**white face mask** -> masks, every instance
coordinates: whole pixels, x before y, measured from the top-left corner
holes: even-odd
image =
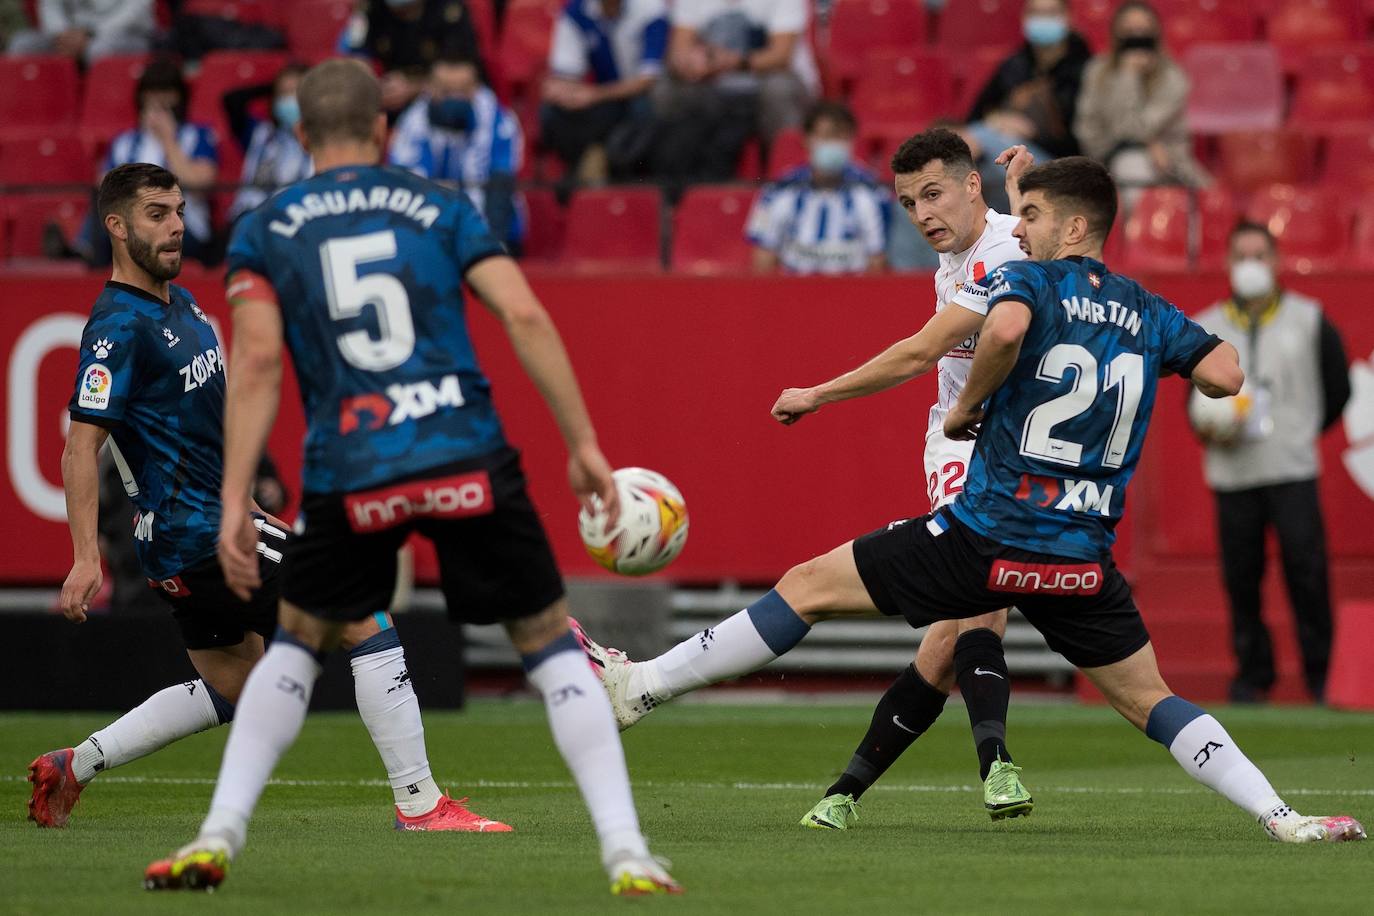
[[[1230,269],[1230,277],[1233,294],[1237,297],[1249,300],[1261,298],[1271,294],[1275,286],[1275,280],[1272,269],[1264,262],[1254,259],[1244,259],[1233,264]]]

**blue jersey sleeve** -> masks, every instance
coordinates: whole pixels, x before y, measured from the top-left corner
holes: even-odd
[[[981,284],[986,290],[988,312],[1003,300],[1014,300],[1023,302],[1035,312],[1038,307],[1044,304],[1043,300],[1049,290],[1049,284],[1043,271],[1031,261],[1016,261],[1003,264],[987,276]]]
[[[263,252],[259,229],[260,221],[255,214],[250,212],[241,218],[234,227],[226,254],[226,276],[230,278],[239,270],[247,270],[264,276],[268,273],[266,261]]]
[[[1223,342],[1220,338],[1208,332],[1172,304],[1156,296],[1154,306],[1161,316],[1155,323],[1161,336],[1161,366],[1164,371],[1189,378],[1197,364]]]
[[[465,194],[457,193],[452,199],[457,210],[455,232],[456,254],[460,267],[460,273],[464,274],[479,262],[489,257],[502,256],[508,253],[504,245],[493,237],[485,220]]]
[[[69,404],[69,411],[73,419],[107,427],[116,426],[123,422],[129,397],[137,385],[139,336],[136,315],[114,312],[93,315],[83,331],[75,390]]]

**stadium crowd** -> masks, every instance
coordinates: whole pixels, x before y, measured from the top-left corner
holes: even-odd
[[[31,0],[0,4],[0,205],[0,260],[66,257],[107,264],[108,252],[87,218],[91,183],[122,161],[153,161],[177,171],[188,193],[188,256],[214,265],[232,221],[311,167],[291,132],[298,114],[293,91],[305,64],[345,53],[369,60],[382,76],[393,164],[465,187],[502,240],[529,262],[583,269],[836,273],[934,268],[934,255],[895,209],[886,160],[903,138],[934,122],[958,129],[977,155],[991,207],[1006,208],[996,153],[1014,143],[1026,143],[1039,161],[1082,152],[1107,164],[1122,186],[1127,217],[1108,249],[1127,269],[1223,267],[1228,230],[1244,215],[1282,239],[1283,268],[1310,271],[1338,263],[1374,266],[1374,214],[1358,203],[1374,182],[1374,9],[1359,0],[1269,0],[1243,5],[1206,0],[676,0],[141,0]]]

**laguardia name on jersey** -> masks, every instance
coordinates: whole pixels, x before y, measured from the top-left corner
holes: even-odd
[[[1137,464],[1156,397],[1157,378],[1168,373],[1188,376],[1199,361],[1221,342],[1168,302],[1092,259],[1074,258],[1056,261],[1007,263],[986,278],[990,309],[1005,301],[1020,301],[1031,309],[1031,320],[1016,363],[1005,382],[990,399],[962,496],[953,505],[954,514],[972,529],[999,542],[1035,552],[1094,560],[1110,550],[1125,503],[1126,489]]]
[[[128,494],[138,508],[134,540],[142,568],[149,579],[166,580],[214,555],[218,533],[225,373],[224,356],[212,325],[185,288],[169,286],[169,303],[136,288],[111,281],[98,298],[83,333],[76,389],[68,407],[73,419],[109,429],[112,451]]]

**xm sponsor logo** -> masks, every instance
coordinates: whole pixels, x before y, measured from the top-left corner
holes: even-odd
[[[339,430],[341,434],[348,434],[362,428],[374,430],[424,418],[445,407],[462,407],[465,403],[458,375],[449,373],[436,383],[430,380],[388,386],[385,393],[368,393],[345,398],[340,406]]]
[[[1030,502],[1042,508],[1083,513],[1094,512],[1106,517],[1111,515],[1111,501],[1114,494],[1114,486],[1109,484],[1100,488],[1096,481],[1063,479],[1022,473],[1021,481],[1015,495],[1018,500]]]

